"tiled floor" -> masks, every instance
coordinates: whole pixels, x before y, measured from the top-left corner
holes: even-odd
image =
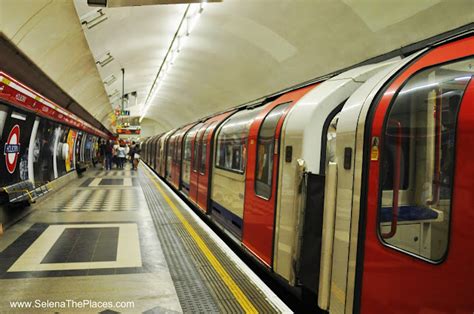
[[[182,311],[143,193],[136,178],[137,173],[130,170],[116,171],[101,171],[87,170],[83,177],[52,193],[34,205],[35,211],[11,228],[0,239],[0,313],[10,313],[53,312],[66,313],[73,312],[98,313],[108,308],[59,308],[13,309],[9,301],[44,301],[85,300],[115,302],[134,302],[133,308],[114,311],[124,313],[170,313]]]
[[[180,312],[195,313],[241,313],[245,311],[242,298],[253,304],[252,308],[259,312],[272,313],[277,311],[268,291],[262,293],[262,283],[250,278],[222,247],[209,234],[181,205],[170,206],[170,195],[165,197],[164,186],[151,176],[143,167],[139,171],[123,170],[104,171],[89,169],[82,177],[51,193],[34,205],[34,212],[8,230],[0,239],[0,313],[32,313],[36,312],[65,313],[75,312],[88,313],[175,313]],[[14,308],[12,301],[40,302],[40,305],[54,304],[44,307]],[[101,307],[60,306],[66,300],[85,301]],[[192,225],[193,231],[186,230],[183,218]],[[122,302],[133,302],[133,307],[124,308]],[[208,254],[202,251],[203,244],[208,250]],[[235,282],[234,288],[228,285],[230,281]],[[241,291],[240,297],[235,293],[235,289]],[[215,266],[210,264],[219,264],[219,272]],[[198,245],[196,241],[204,241]]]

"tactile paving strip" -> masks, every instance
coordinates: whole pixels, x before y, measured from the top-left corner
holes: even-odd
[[[194,266],[207,286],[215,302],[219,307],[219,311],[225,313],[242,313],[244,312],[240,305],[213,267],[209,265],[208,261],[202,252],[188,233],[165,202],[161,201],[161,197],[152,183],[143,173],[140,173],[140,184],[142,185],[146,199],[153,199],[153,205],[148,202],[151,212],[155,211],[155,215],[152,219],[157,219],[157,228],[163,228],[165,227],[173,229],[174,233],[179,236],[185,249],[186,255],[190,257]],[[225,269],[252,303],[259,313],[274,313],[278,311],[271,305],[263,293],[249,281],[247,277],[226,255],[201,227],[193,224],[193,227]],[[181,213],[189,222],[193,221],[189,213],[178,207]],[[171,245],[172,251],[168,254],[176,255]],[[170,272],[172,266],[169,261]]]
[[[181,224],[175,216],[170,214],[161,203],[156,190],[148,178],[144,177],[140,181],[156,230],[158,236],[168,265],[183,312],[188,313],[215,313],[219,312],[219,308],[203,280],[200,276],[194,261],[189,255],[187,249],[183,244],[175,229]]]

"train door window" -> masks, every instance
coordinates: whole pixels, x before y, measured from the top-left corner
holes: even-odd
[[[193,167],[193,171],[197,172],[199,168],[200,155],[201,147],[201,139],[204,131],[202,128],[197,134],[195,137],[194,144],[194,152]]]
[[[171,176],[171,167],[172,159],[174,148],[174,142],[172,138],[169,138],[168,142],[166,156],[166,177]]]
[[[215,122],[208,126],[201,139],[201,147],[200,158],[201,158],[199,167],[200,171],[201,174],[205,174],[206,170],[206,160],[207,154],[208,138],[209,134],[213,128]]]
[[[173,159],[174,163],[176,163],[178,159],[178,137],[176,134],[173,139],[173,141],[174,145],[173,143],[174,148],[173,155]]]
[[[182,141],[180,140],[181,136],[181,132],[178,137],[177,135],[176,144],[177,148],[176,161],[177,162],[179,162],[180,158],[181,160],[182,154],[181,156],[182,146]]]
[[[457,116],[464,91],[474,72],[474,58],[430,68],[419,72],[407,81],[394,100],[389,111],[382,137],[381,182],[382,190],[379,211],[379,230],[381,239],[390,246],[435,262],[441,261],[447,252],[454,166],[455,141]]]
[[[258,134],[257,143],[256,170],[255,177],[255,194],[266,199],[270,199],[272,190],[273,164],[274,154],[278,153],[278,144],[275,135],[277,125],[281,117],[290,104],[289,102],[284,104],[281,104],[272,109],[266,116],[261,126]]]
[[[206,131],[205,133],[203,129],[200,133],[199,142],[199,168],[198,166],[200,174],[204,174],[205,170],[205,164],[206,160],[205,156],[207,152],[207,143],[205,139],[205,137]]]
[[[199,146],[198,142],[198,138],[196,135],[194,138],[193,155],[194,156],[192,165],[192,169],[193,171],[197,171],[198,161],[198,150]]]
[[[227,120],[226,121],[219,130],[216,142],[216,167],[230,171],[244,174],[246,161],[246,150],[248,134],[250,126],[253,120],[263,107],[259,107],[240,111],[236,113]]]
[[[202,123],[199,123],[189,130],[190,131],[186,134],[184,142],[185,142],[184,147],[184,157],[183,157],[185,161],[191,162],[193,152],[194,152],[194,156],[198,156],[196,154],[197,145],[194,145],[194,150],[193,147],[193,142],[197,132],[202,125]],[[191,169],[195,170],[194,166],[194,162]]]
[[[192,142],[192,138],[191,136],[187,136],[185,137],[184,146],[184,151],[183,160],[188,162],[191,161],[191,156]]]

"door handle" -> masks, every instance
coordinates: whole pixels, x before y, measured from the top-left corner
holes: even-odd
[[[381,233],[381,237],[384,239],[392,238],[396,234],[397,228],[398,219],[399,203],[400,175],[401,151],[402,147],[401,146],[402,134],[401,129],[401,125],[400,121],[396,120],[389,120],[388,124],[396,129],[396,142],[394,163],[393,184],[392,210],[392,212],[390,231],[387,233]]]

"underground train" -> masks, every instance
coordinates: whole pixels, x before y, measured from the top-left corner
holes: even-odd
[[[50,182],[76,169],[76,165],[82,163],[90,163],[97,153],[98,142],[100,138],[109,139],[109,135],[91,125],[15,79],[6,73],[0,71],[0,146],[3,151],[0,162],[0,183],[1,191],[0,200],[1,204],[29,201]]]
[[[474,252],[469,240],[474,238],[474,211],[469,207],[474,201],[474,167],[470,164],[474,142],[474,37],[473,32],[441,40],[407,55],[353,68],[337,75],[199,120],[147,139],[142,145],[142,158],[164,180],[239,244],[248,253],[289,286],[302,287],[314,293],[319,307],[332,313],[473,313],[474,299],[469,282],[474,280]]]

